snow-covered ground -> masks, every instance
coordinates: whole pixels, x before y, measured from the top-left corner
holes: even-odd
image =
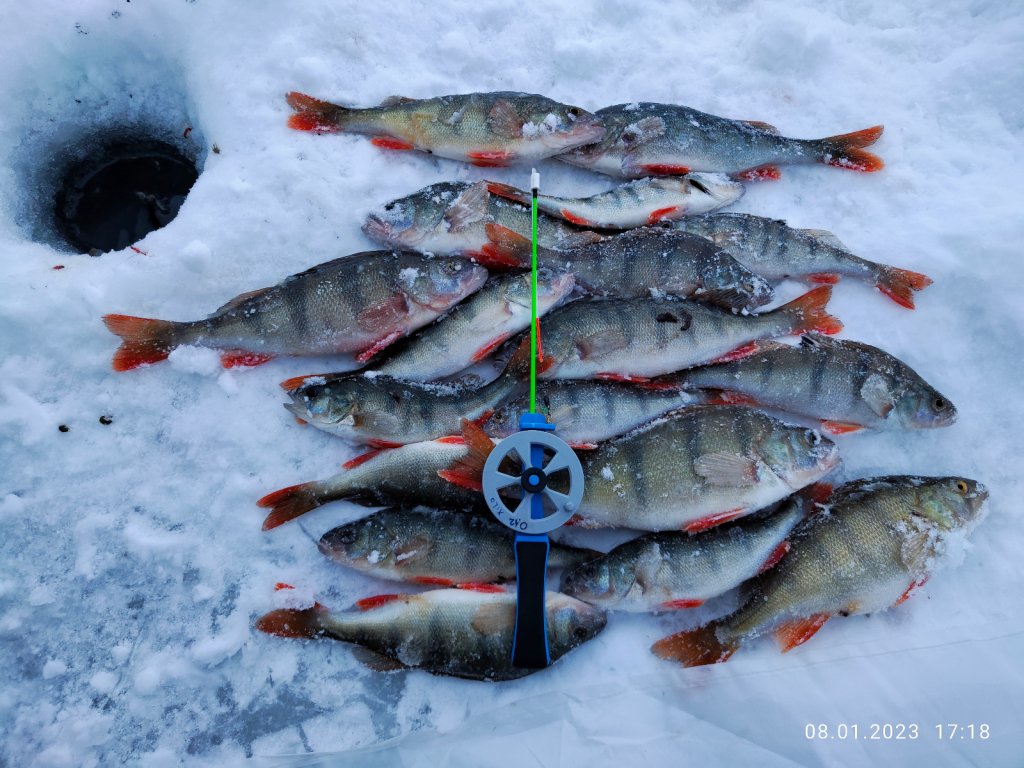
[[[1024,747],[1022,459],[1022,262],[1024,19],[1013,2],[863,2],[515,3],[493,0],[399,3],[50,1],[6,4],[0,42],[0,351],[0,766],[221,765],[249,756],[361,750],[322,758],[322,765],[563,765],[594,764],[1019,766]],[[781,182],[752,185],[736,210],[786,218],[795,226],[831,229],[857,253],[926,273],[935,279],[910,313],[857,283],[839,285],[833,304],[850,337],[879,345],[910,363],[959,407],[954,427],[930,433],[857,435],[842,439],[845,478],[878,473],[964,474],[988,484],[991,510],[957,567],[944,570],[898,611],[830,622],[812,642],[782,657],[767,641],[716,667],[682,671],[651,656],[650,642],[700,619],[698,615],[612,617],[608,631],[546,672],[516,683],[482,685],[412,672],[381,676],[360,666],[342,643],[289,641],[255,633],[253,619],[276,604],[273,583],[284,580],[336,607],[390,587],[332,565],[315,550],[315,537],[360,510],[338,503],[267,535],[254,500],[270,489],[330,474],[354,452],[335,438],[295,424],[281,407],[280,379],[330,368],[330,360],[282,360],[251,370],[224,372],[209,351],[181,350],[160,366],[120,375],[109,369],[116,342],[99,320],[106,311],[174,319],[199,318],[233,296],[331,258],[370,247],[358,228],[369,207],[438,180],[493,178],[526,185],[525,171],[485,171],[410,153],[387,154],[357,136],[314,136],[287,130],[284,92],[293,89],[351,104],[371,105],[394,93],[416,97],[504,89],[534,91],[591,109],[632,100],[676,102],[726,116],[770,121],[789,135],[815,137],[886,124],[878,150],[889,166],[873,176],[817,167],[785,168]],[[188,125],[205,169],[175,221],[129,250],[92,259],[53,248],[41,215],[57,163],[95,131],[129,121],[178,137]],[[610,180],[552,162],[541,167],[546,191],[564,194],[606,190]],[[807,740],[806,724],[858,724],[861,740]],[[872,723],[918,724],[917,740],[870,740]],[[935,725],[975,723],[975,737],[939,741]]]

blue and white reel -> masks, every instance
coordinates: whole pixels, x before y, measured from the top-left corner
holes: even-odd
[[[556,428],[539,413],[523,413],[520,419],[520,432],[506,438],[496,445],[485,463],[482,479],[483,491],[488,507],[499,521],[516,532],[515,545],[517,584],[517,606],[512,658],[513,666],[524,668],[541,668],[551,663],[547,639],[545,603],[546,575],[549,544],[548,533],[564,524],[579,508],[584,492],[584,473],[578,457],[569,445],[551,433]],[[500,468],[503,464],[518,468],[511,473]],[[555,484],[565,490],[555,490]]]

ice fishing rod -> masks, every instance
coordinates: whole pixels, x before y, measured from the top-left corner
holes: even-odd
[[[512,651],[512,665],[521,668],[540,668],[550,665],[550,653],[547,635],[545,599],[547,562],[550,548],[548,533],[564,524],[578,509],[583,496],[583,470],[579,459],[569,445],[553,434],[555,425],[536,409],[536,382],[540,343],[537,303],[538,261],[537,251],[539,174],[534,168],[531,174],[532,203],[531,208],[531,266],[530,387],[529,411],[520,415],[519,431],[498,443],[488,457],[483,470],[482,485],[487,506],[499,521],[516,532],[514,545],[517,583],[516,615]]]

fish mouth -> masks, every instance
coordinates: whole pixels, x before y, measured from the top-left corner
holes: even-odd
[[[745,186],[741,183],[733,181],[723,174],[691,173],[687,177],[691,185],[699,191],[711,197],[724,206],[739,200],[745,194]]]

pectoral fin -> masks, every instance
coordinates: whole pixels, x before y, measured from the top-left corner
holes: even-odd
[[[444,217],[448,223],[449,231],[459,231],[485,218],[488,198],[487,182],[481,180],[467,188],[445,212]]]
[[[872,373],[867,378],[861,388],[860,393],[862,399],[871,409],[877,415],[882,418],[887,418],[895,404],[893,395],[885,378],[876,373]]]
[[[719,452],[700,455],[693,463],[694,471],[703,477],[709,484],[725,487],[746,487],[755,485],[759,478],[759,462],[752,458],[730,453]]]

